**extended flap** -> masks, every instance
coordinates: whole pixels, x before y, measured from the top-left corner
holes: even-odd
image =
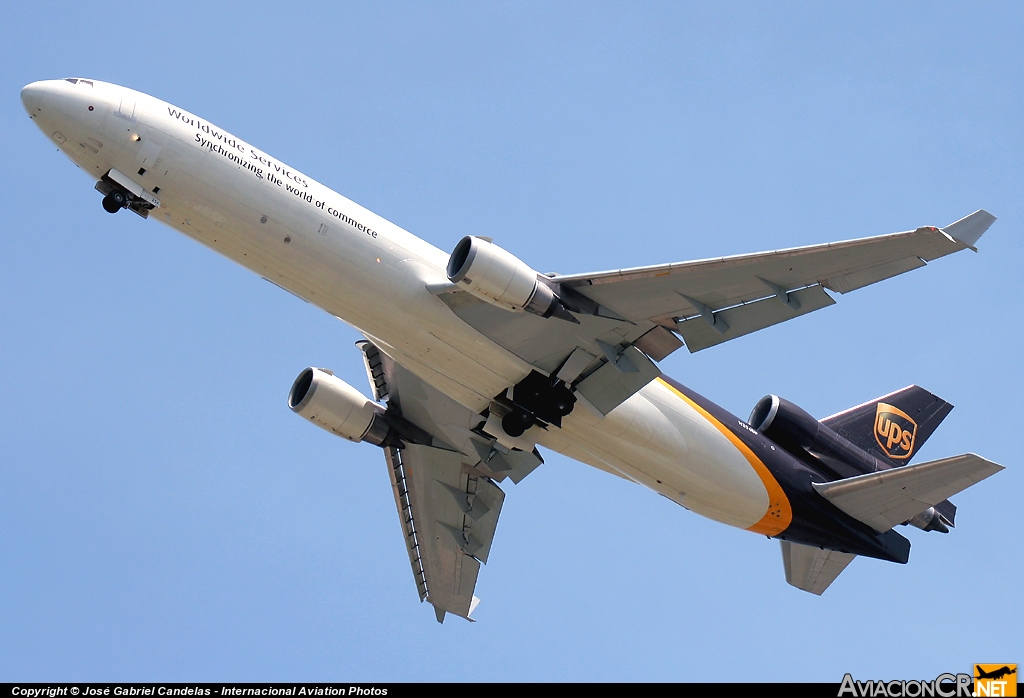
[[[700,315],[677,323],[677,329],[683,337],[688,350],[692,353],[785,321],[836,303],[820,285],[816,285],[788,293],[788,303],[778,297],[773,296],[728,309],[714,312],[714,323],[709,323],[707,319]]]

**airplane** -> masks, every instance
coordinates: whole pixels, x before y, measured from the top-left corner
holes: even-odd
[[[592,273],[541,274],[487,237],[465,235],[448,254],[191,112],[128,88],[87,78],[35,81],[21,90],[22,105],[45,136],[94,181],[107,213],[127,211],[163,222],[356,328],[366,338],[357,343],[369,380],[370,397],[323,368],[303,368],[288,392],[288,407],[312,423],[351,442],[369,442],[382,450],[419,599],[431,604],[440,623],[449,613],[472,621],[479,566],[488,561],[507,480],[518,484],[543,462],[543,447],[648,488],[703,516],[780,541],[786,582],[820,596],[857,555],[906,564],[911,542],[894,529],[898,524],[945,533],[954,525],[956,508],[948,498],[1004,468],[972,453],[912,464],[910,460],[953,407],[948,402],[914,385],[820,420],[785,399],[769,394],[744,421],[662,373],[657,364],[682,346],[693,353],[835,304],[832,294],[844,294],[920,267],[936,259],[975,246],[996,218],[982,209],[948,225],[806,247]]]
[[[1011,670],[1010,666],[1005,665],[1000,668],[989,672],[984,671],[980,667],[976,666],[977,674],[974,678],[978,679],[989,679],[998,680],[1017,672],[1015,666]]]

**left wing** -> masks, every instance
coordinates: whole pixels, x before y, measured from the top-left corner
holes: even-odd
[[[942,229],[924,226],[913,231],[814,246],[697,261],[574,275],[547,275],[542,281],[554,291],[574,321],[507,310],[473,296],[455,283],[431,289],[462,320],[542,373],[563,381],[605,415],[660,373],[654,364],[685,344],[692,353],[833,304],[829,291],[845,293],[925,265],[929,261],[973,246],[996,218],[982,209]]]
[[[813,246],[706,260],[570,276],[557,276],[552,280],[575,289],[596,302],[635,322],[645,320],[679,331],[691,353],[835,303],[824,289],[843,294],[925,265],[929,261],[965,249],[971,249],[996,218],[982,209],[944,228],[922,227],[912,231]]]
[[[517,483],[543,461],[537,452],[509,451],[478,430],[483,418],[433,388],[377,349],[370,341],[359,342],[376,401],[387,403],[388,412],[433,437],[398,447],[383,447],[401,524],[419,596],[433,605],[440,623],[447,612],[470,620],[478,601],[474,591],[481,563],[486,563],[505,494],[496,483],[508,478]]]

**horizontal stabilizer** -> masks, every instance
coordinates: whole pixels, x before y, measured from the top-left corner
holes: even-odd
[[[784,541],[780,541],[787,583],[793,586],[820,596],[857,555]]]
[[[813,483],[814,489],[839,509],[881,533],[907,521],[951,496],[1002,470],[1002,466],[973,454],[972,453],[863,475],[827,483]]]

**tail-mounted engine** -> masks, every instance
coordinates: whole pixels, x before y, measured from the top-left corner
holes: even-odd
[[[768,395],[758,401],[747,421],[752,427],[791,454],[805,461],[809,456],[841,479],[888,469],[892,466],[880,461],[816,419],[798,406],[775,395]],[[932,507],[905,522],[926,531],[949,532],[940,514]]]
[[[768,395],[758,401],[747,420],[750,425],[788,452],[799,457],[803,454],[809,454],[828,467],[840,477],[846,477],[873,472],[887,467],[870,455],[796,405],[775,395]]]
[[[527,312],[544,317],[554,316],[573,322],[578,322],[566,308],[559,296],[557,286],[553,288],[545,278],[509,252],[480,237],[466,236],[456,246],[450,257],[447,269],[448,279],[467,292],[489,303],[514,312]]]

